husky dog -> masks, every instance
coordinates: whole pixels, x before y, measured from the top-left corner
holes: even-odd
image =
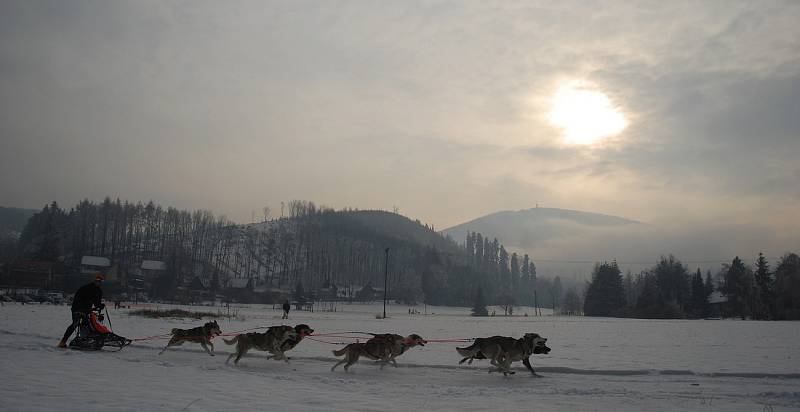
[[[269,327],[266,332],[262,333],[254,332],[236,335],[232,340],[223,339],[226,344],[231,345],[236,344],[236,351],[227,358],[226,363],[230,361],[231,358],[235,357],[234,363],[237,364],[240,359],[252,348],[254,348],[271,353],[274,358],[288,361],[284,353],[284,346],[289,340],[296,341],[295,345],[302,339],[293,327],[285,325]],[[286,348],[294,347],[289,344]]]
[[[200,343],[209,355],[214,356],[214,346],[211,340],[214,336],[221,335],[221,329],[215,320],[211,322],[208,322],[202,326],[189,329],[184,329],[174,328],[171,332],[172,336],[169,342],[159,354],[163,354],[166,349],[171,346],[177,346],[181,345],[185,342],[189,342]],[[208,346],[211,346],[210,351]]]
[[[473,344],[464,348],[456,348],[459,354],[464,357],[459,364],[469,361],[470,364],[475,359],[488,359],[497,368],[489,372],[498,371],[506,375],[515,373],[510,368],[511,363],[521,360],[525,366],[532,374],[536,375],[529,358],[533,354],[548,354],[551,349],[546,346],[546,339],[535,333],[526,333],[523,338],[517,339],[501,336],[494,336],[486,338],[476,338]]]
[[[282,353],[288,351],[292,349],[296,346],[302,341],[304,337],[309,336],[315,331],[305,324],[299,324],[294,327],[294,330],[297,334],[297,336],[293,338],[289,338],[284,341],[280,348]],[[272,353],[271,355],[267,356],[268,359],[277,358],[276,354]],[[286,357],[287,360],[291,358]]]
[[[352,343],[341,349],[332,351],[335,356],[340,356],[345,355],[345,358],[334,365],[331,369],[332,371],[340,364],[345,363],[344,368],[346,372],[362,355],[370,359],[381,362],[381,370],[386,364],[391,362],[397,368],[395,358],[403,353],[408,349],[417,346],[423,346],[428,342],[417,334],[412,334],[406,337],[395,334],[372,334],[374,337],[363,343]]]

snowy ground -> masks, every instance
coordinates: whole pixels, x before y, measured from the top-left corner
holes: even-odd
[[[460,366],[454,343],[433,343],[411,350],[398,359],[400,367],[382,369],[363,359],[348,372],[329,370],[335,360],[330,350],[344,346],[305,340],[291,353],[291,364],[269,360],[260,352],[252,352],[236,366],[224,364],[232,347],[215,338],[217,357],[210,357],[197,345],[188,344],[157,355],[165,340],[140,341],[120,352],[89,353],[55,348],[71,317],[67,306],[5,304],[0,310],[0,411],[71,410],[177,410],[200,411],[259,410],[301,411],[500,410],[626,410],[671,411],[680,410],[769,411],[800,410],[800,324],[787,322],[717,321],[654,321],[568,317],[469,317],[465,308],[428,308],[429,315],[409,315],[405,306],[391,305],[389,320],[375,319],[383,306],[345,305],[341,312],[293,312],[289,324],[307,323],[319,333],[355,331],[417,333],[428,339],[465,338],[498,334],[515,336],[534,331],[548,338],[552,353],[534,358],[533,363],[541,377],[533,377],[521,367],[513,377],[486,373],[489,364],[481,360],[470,366]],[[132,316],[124,309],[109,312],[116,333],[133,338],[165,333],[174,327],[190,328],[203,322],[175,319],[148,319]],[[239,319],[219,321],[224,332],[281,324],[280,313],[268,307],[254,306],[238,309]],[[217,311],[213,308],[192,307],[188,310]]]

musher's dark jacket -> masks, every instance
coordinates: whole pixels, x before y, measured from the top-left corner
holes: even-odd
[[[77,291],[74,297],[72,305],[72,312],[82,312],[87,313],[91,311],[93,307],[100,307],[101,305],[103,293],[101,288],[93,282],[80,287]]]

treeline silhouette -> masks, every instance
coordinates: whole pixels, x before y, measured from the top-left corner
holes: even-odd
[[[158,260],[166,263],[166,270],[147,290],[154,298],[173,299],[197,278],[213,292],[225,288],[234,279],[247,279],[250,286],[300,291],[312,298],[322,289],[351,288],[353,293],[361,288],[383,289],[388,247],[389,297],[402,302],[471,306],[479,288],[489,304],[513,305],[516,299],[524,300],[523,290],[531,290],[536,282],[534,262],[508,255],[497,239],[490,241],[479,234],[470,234],[466,244],[461,244],[434,231],[433,227],[397,214],[383,211],[335,210],[304,201],[291,201],[281,207],[281,217],[269,219],[267,209],[261,223],[239,225],[205,210],[189,211],[162,207],[152,202],[134,203],[107,198],[99,204],[85,199],[67,211],[54,202],[30,218],[17,244],[18,256],[59,263],[76,271],[83,255],[108,257],[115,271],[123,275],[135,273],[143,260]]]
[[[714,277],[709,270],[704,277],[700,269],[690,274],[687,267],[672,255],[664,257],[652,268],[635,275],[628,273],[623,277],[617,262],[603,262],[596,265],[586,291],[583,309],[586,316],[599,316],[653,318],[703,318],[711,316],[734,317],[768,320],[800,320],[800,257],[794,253],[789,253],[780,258],[774,272],[765,257],[760,252],[754,268],[744,263],[738,256],[722,266]],[[718,292],[712,300],[712,293]]]

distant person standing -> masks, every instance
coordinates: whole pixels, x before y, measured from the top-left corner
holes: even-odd
[[[291,308],[289,300],[287,300],[289,299],[285,300],[282,306],[283,312],[282,319],[288,319],[288,315]]]
[[[81,287],[76,291],[71,308],[72,316],[72,322],[67,328],[61,341],[59,342],[58,347],[63,348],[67,346],[67,341],[77,327],[83,315],[89,314],[94,308],[101,309],[105,306],[102,302],[103,293],[100,287],[105,279],[104,275],[97,275],[92,283],[89,283]]]

